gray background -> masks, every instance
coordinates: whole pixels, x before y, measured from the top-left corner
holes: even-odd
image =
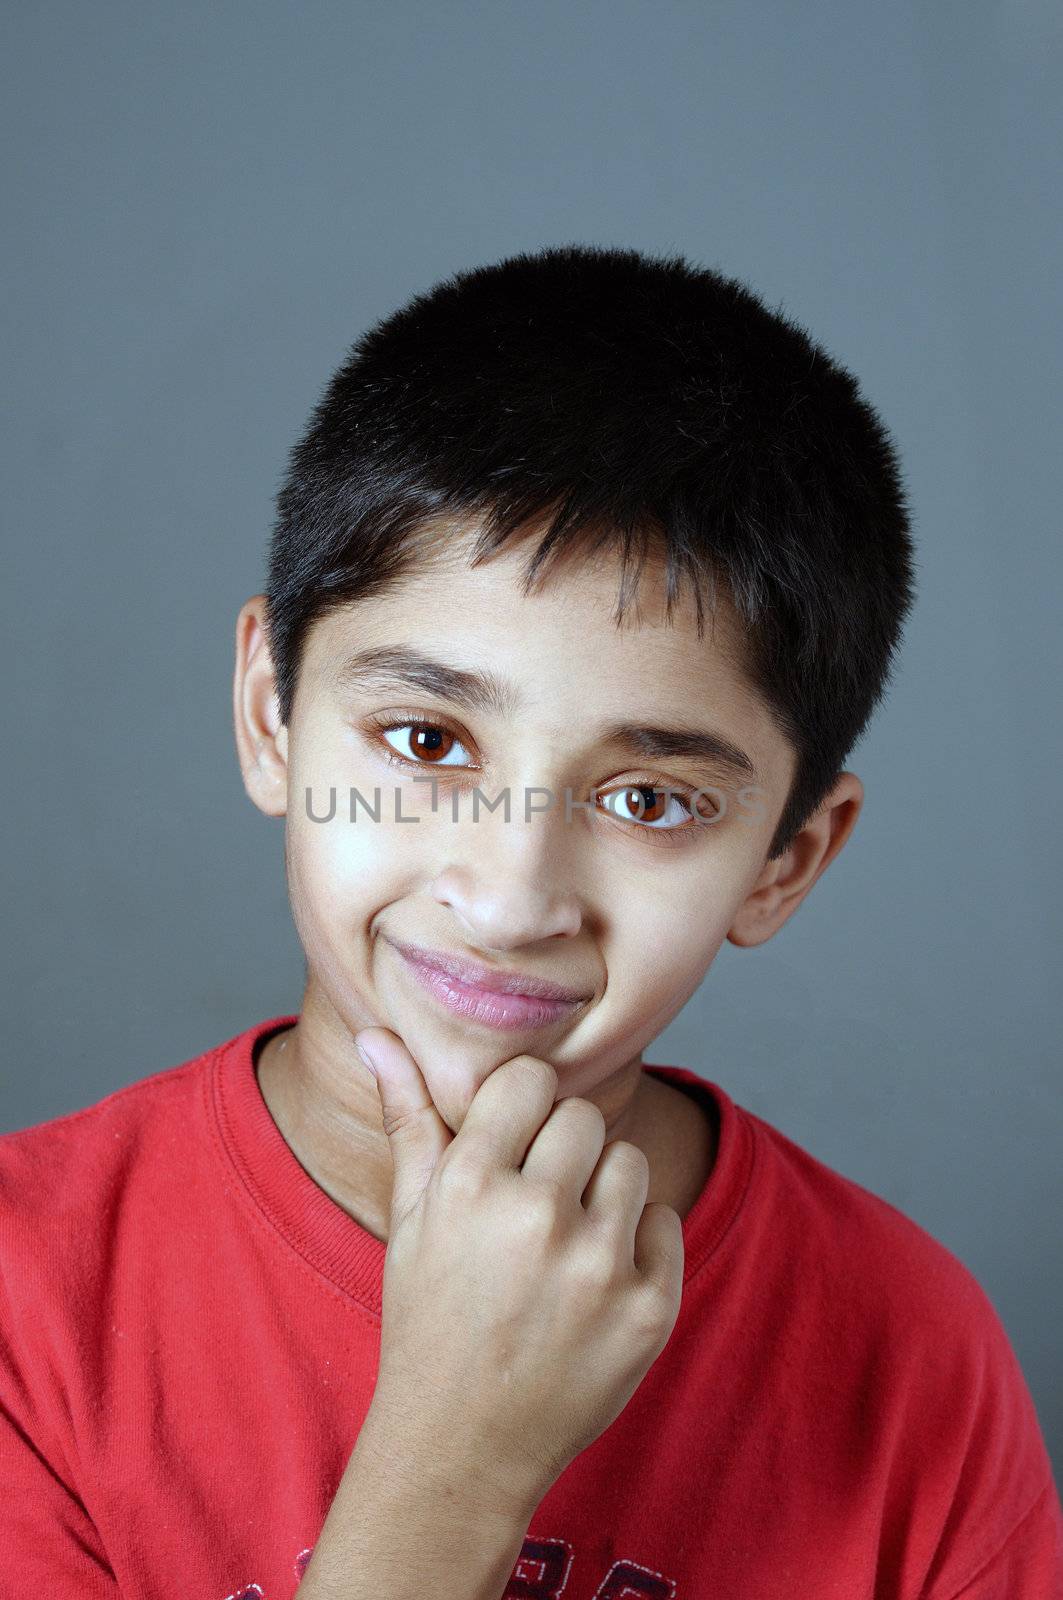
[[[4,641],[4,1128],[23,1127],[80,1107],[300,1003],[304,965],[285,897],[282,823],[263,818],[242,793],[229,708],[236,610],[264,582],[266,541],[285,456],[334,365],[364,326],[452,271],[551,242],[579,241],[679,251],[742,278],[853,368],[899,444],[915,513],[920,592],[895,685],[851,761],[868,801],[851,842],[788,925],[760,950],[723,949],[706,983],[645,1059],[690,1064],[805,1147],[915,1218],[968,1264],[995,1303],[1023,1365],[1059,1472],[1063,1451],[1059,1017],[1059,586],[1060,100],[1063,14],[1050,3],[653,3],[241,4],[9,4],[3,17]]]

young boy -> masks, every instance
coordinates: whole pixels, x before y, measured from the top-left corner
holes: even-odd
[[[702,983],[722,942],[759,946],[790,918],[853,832],[864,790],[843,764],[882,694],[915,586],[906,502],[889,436],[849,373],[740,284],[674,258],[569,246],[457,275],[369,331],[331,382],[282,486],[266,590],[237,618],[234,716],[243,783],[262,812],[285,817],[287,886],[307,965],[301,1013],[264,1019],[199,1057],[141,1080],[87,1109],[0,1139],[0,1588],[3,1594],[198,1600],[541,1596],[578,1600],[1045,1600],[1063,1594],[1063,1517],[1029,1391],[995,1309],[965,1266],[914,1223],[729,1098],[710,1034],[692,1066],[648,1065],[642,1053]]]

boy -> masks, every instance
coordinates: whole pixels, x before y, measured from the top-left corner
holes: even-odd
[[[281,488],[267,584],[237,618],[233,711],[243,783],[260,810],[285,819],[287,885],[307,964],[303,1006],[71,1115],[0,1140],[3,1594],[241,1597],[674,1597],[678,1600],[1009,1600],[1063,1595],[1063,1520],[1036,1414],[1002,1324],[970,1272],[909,1219],[804,1151],[692,1068],[644,1064],[641,1054],[697,989],[721,944],[760,945],[790,917],[853,832],[864,790],[843,764],[881,695],[915,588],[905,495],[888,435],[848,372],[741,285],[676,259],[572,245],[457,275],[369,331],[331,382]]]

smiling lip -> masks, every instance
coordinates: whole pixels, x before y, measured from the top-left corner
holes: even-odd
[[[427,951],[391,940],[421,985],[449,1011],[465,1020],[498,1029],[521,1030],[548,1025],[572,1014],[590,996],[576,996],[574,992],[542,980],[516,975],[503,975],[483,968],[471,967],[439,952]],[[554,991],[553,995],[531,994],[522,986],[532,984]],[[467,981],[464,974],[484,974],[481,981]],[[514,985],[510,988],[495,987],[503,982]],[[555,998],[558,989],[569,998]]]
[[[505,973],[459,960],[442,952],[391,939],[392,943],[413,962],[436,970],[447,975],[465,987],[502,995],[518,995],[531,998],[578,1003],[591,997],[571,988],[529,975]]]

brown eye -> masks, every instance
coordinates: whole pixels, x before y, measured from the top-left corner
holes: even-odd
[[[449,760],[454,750],[464,750],[459,740],[448,730],[438,725],[410,720],[405,722],[392,724],[380,731],[385,737],[392,732],[406,742],[409,748],[404,750],[401,745],[391,745],[403,758],[414,764],[444,764],[464,766],[466,762]]]
[[[673,832],[691,821],[692,814],[688,803],[682,796],[651,785],[638,785],[607,792],[603,798],[604,807],[620,819],[660,832]],[[669,812],[669,808],[674,806],[678,811]],[[632,814],[626,815],[628,807]]]
[[[630,806],[639,820],[648,823],[659,822],[664,815],[668,797],[661,791],[645,787],[638,787],[624,791],[624,803]]]
[[[450,737],[444,730],[426,727],[418,727],[411,733],[410,746],[415,755],[433,761],[444,759],[448,751],[447,743]]]

